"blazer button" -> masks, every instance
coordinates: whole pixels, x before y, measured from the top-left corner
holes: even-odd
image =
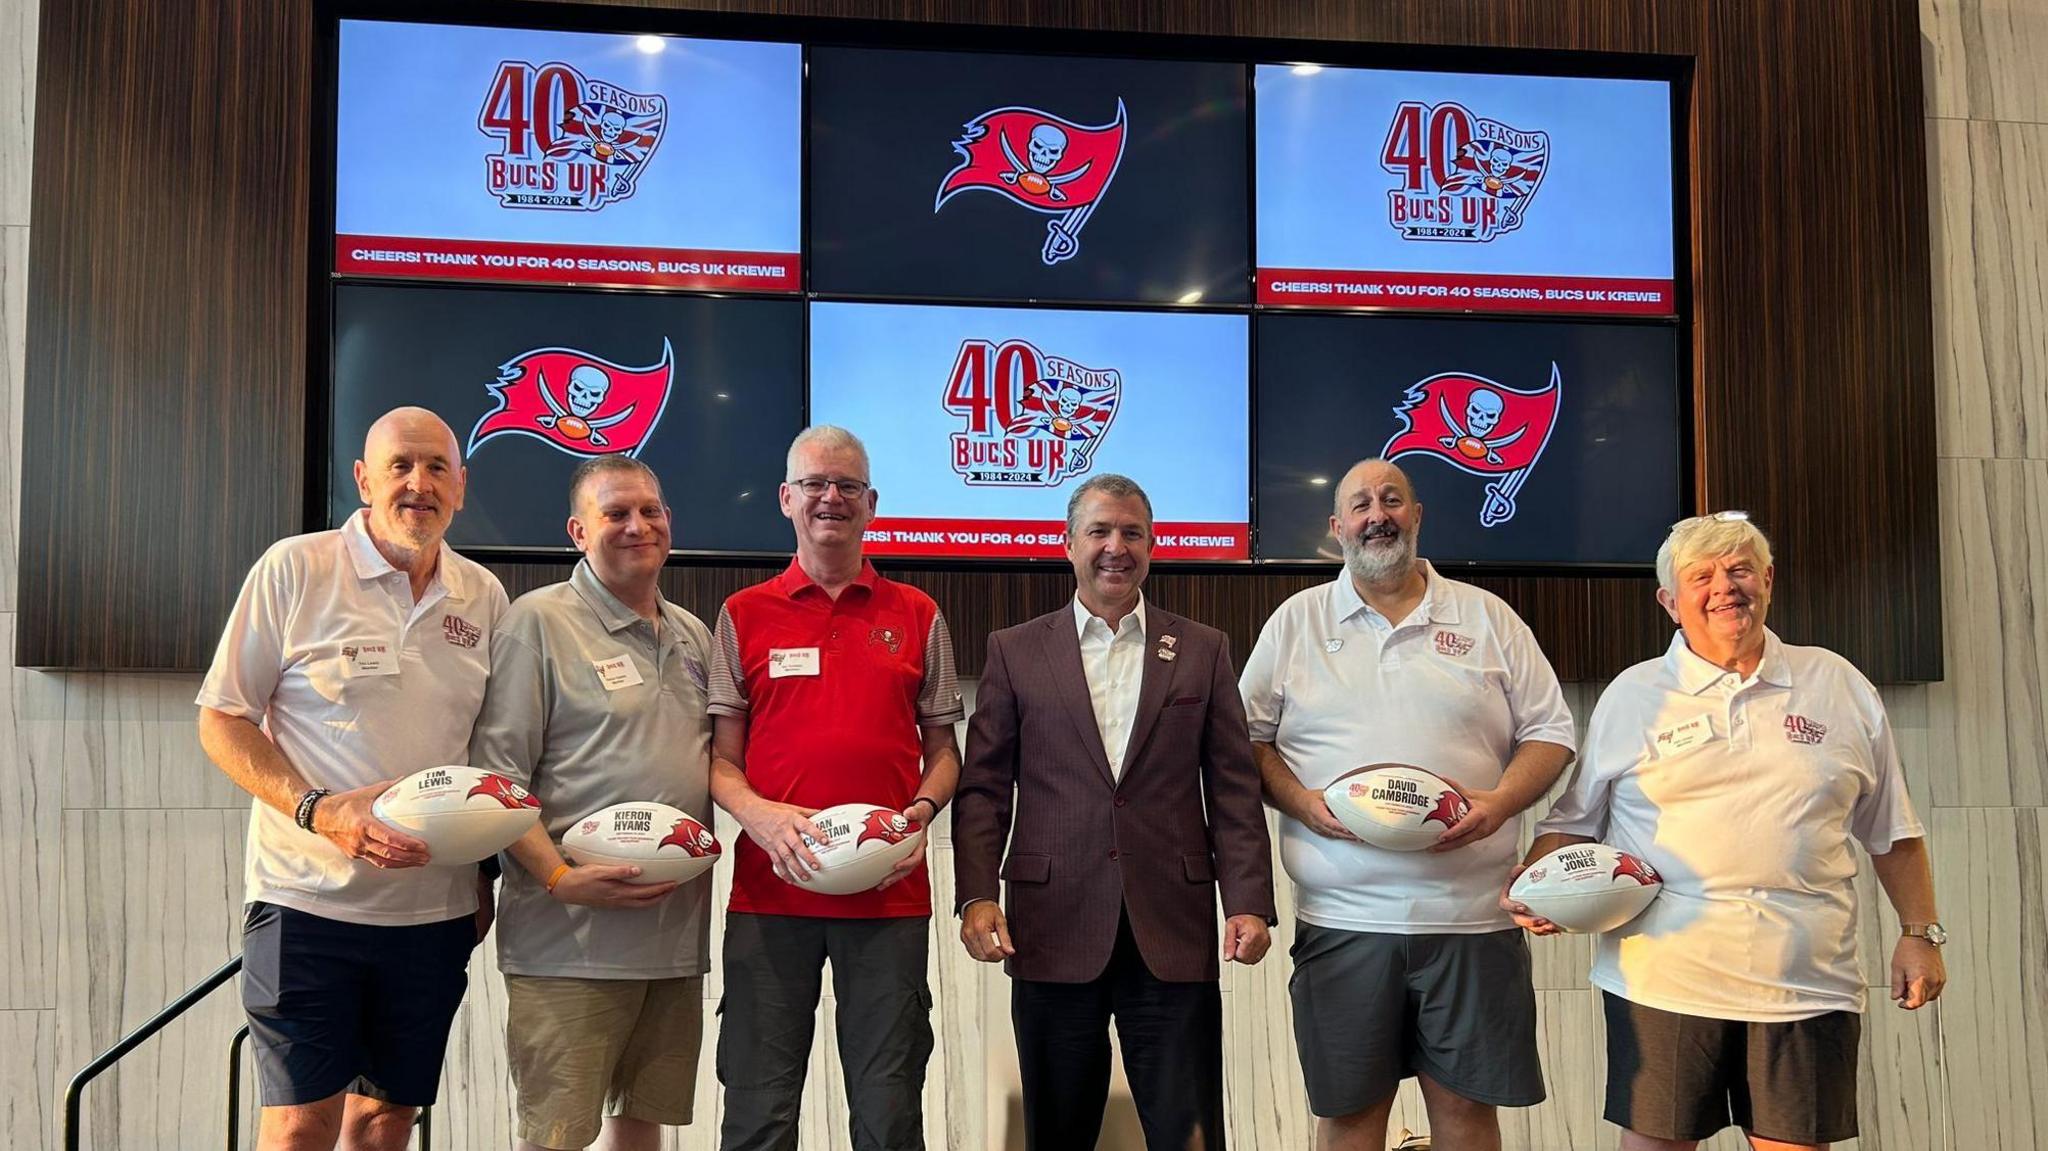
[[[1112,861],[1117,861],[1120,857],[1119,851],[1115,849],[1111,849],[1108,854],[1108,858]]]
[[[1125,797],[1119,795],[1114,798],[1114,807],[1121,808],[1126,806],[1127,801]]]

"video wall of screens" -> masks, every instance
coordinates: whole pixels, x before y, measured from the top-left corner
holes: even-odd
[[[794,537],[776,502],[787,442],[806,423],[843,424],[867,441],[881,506],[866,543],[871,555],[943,560],[1060,558],[1067,497],[1091,475],[1130,474],[1153,495],[1159,561],[1327,561],[1331,486],[1351,460],[1390,453],[1412,472],[1429,515],[1425,553],[1444,562],[1537,567],[1647,564],[1661,528],[1686,512],[1687,375],[1672,78],[1509,73],[1295,65],[1260,60],[1253,44],[1237,59],[1025,54],[989,41],[907,46],[802,20],[750,24],[791,33],[780,41],[347,19],[331,27],[333,177],[325,473],[329,525],[358,506],[350,467],[374,415],[405,402],[440,411],[465,441],[471,496],[450,537],[459,546],[528,553],[563,550],[567,474],[588,454],[629,450],[656,467],[671,495],[679,550],[740,556],[788,552]]]

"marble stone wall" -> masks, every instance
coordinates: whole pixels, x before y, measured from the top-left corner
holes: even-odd
[[[1931,836],[1943,916],[1952,928],[1950,993],[1936,1008],[1908,1015],[1873,997],[1860,1068],[1865,1151],[2029,1151],[2048,1142],[2048,885],[2048,313],[2048,82],[2048,0],[1921,0],[1939,403],[1940,515],[1925,537],[1944,551],[1948,680],[1885,692]],[[188,675],[39,674],[6,668],[0,717],[0,1147],[56,1147],[59,1090],[70,1072],[236,950],[245,802],[198,753]],[[36,0],[0,0],[0,454],[0,659],[11,659],[17,562],[17,527]],[[935,922],[930,977],[941,1007],[927,1103],[927,1137],[933,1148],[1021,1148],[1007,993],[1001,975],[969,962],[945,919]],[[227,1039],[240,1020],[232,992],[222,992],[95,1085],[88,1099],[88,1147],[217,1147],[224,1117]],[[1599,1122],[1601,1026],[1583,939],[1539,942],[1536,969],[1551,1101],[1505,1118],[1511,1148],[1614,1148],[1615,1130]],[[1224,983],[1231,1142],[1242,1149],[1301,1151],[1310,1131],[1289,1031],[1284,923],[1272,959],[1256,970],[1234,969]],[[501,1148],[510,1144],[501,1032],[503,994],[485,948],[450,1052],[436,1138],[440,1148]],[[828,997],[805,1108],[805,1149],[845,1148],[844,1094],[835,1079]],[[718,1095],[706,1060],[696,1125],[675,1146],[713,1148]],[[1868,919],[1865,964],[1880,985],[1895,925],[1887,914]],[[1104,1147],[1141,1146],[1127,1093],[1113,1097]],[[938,899],[947,901],[952,845],[939,828],[932,854]],[[1424,1126],[1416,1098],[1404,1091],[1395,1125]],[[1569,694],[1583,723],[1598,689],[1578,684]]]

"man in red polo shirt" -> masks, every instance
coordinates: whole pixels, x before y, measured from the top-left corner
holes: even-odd
[[[893,807],[927,825],[953,795],[960,766],[953,725],[964,718],[950,634],[934,602],[923,592],[881,577],[862,557],[863,532],[877,507],[866,450],[850,432],[824,424],[804,430],[792,444],[779,504],[796,529],[796,557],[780,576],[732,595],[719,615],[709,690],[714,725],[711,795],[743,825],[726,925],[717,1073],[726,1091],[721,1151],[767,1151],[793,1147],[825,960],[833,968],[838,1041],[856,1151],[923,1149],[921,1096],[932,1040],[926,979],[930,890],[921,852],[902,862],[875,891],[836,897],[804,888],[818,862],[803,840],[826,838],[808,817],[833,805],[857,802]]]

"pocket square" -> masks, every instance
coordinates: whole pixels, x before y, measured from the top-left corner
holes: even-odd
[[[1204,703],[1203,697],[1191,695],[1179,697],[1172,699],[1166,706],[1171,707]]]

